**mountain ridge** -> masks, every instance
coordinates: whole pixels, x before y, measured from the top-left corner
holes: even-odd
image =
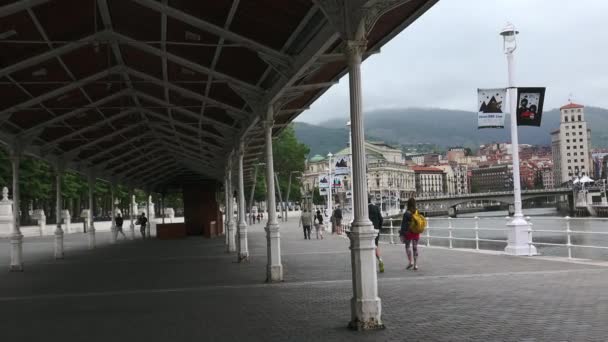
[[[452,146],[461,146],[475,148],[484,143],[501,142],[510,142],[510,116],[506,114],[505,129],[477,129],[477,112],[432,108],[398,108],[396,109],[382,109],[365,112],[365,132],[367,140],[381,140],[391,144],[402,146],[422,143],[436,145],[445,148]],[[296,137],[311,148],[311,155],[318,154],[326,154],[345,147],[348,140],[348,131],[345,125],[348,117],[329,119],[317,125],[300,122],[295,122]],[[523,126],[519,127],[519,144],[546,145],[551,145],[551,132],[559,128],[560,121],[559,108],[543,112],[541,127],[533,127]],[[592,147],[608,147],[608,109],[590,106],[585,108],[585,119],[591,129]]]

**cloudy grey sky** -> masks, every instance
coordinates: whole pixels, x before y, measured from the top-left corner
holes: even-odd
[[[566,104],[570,93],[576,103],[608,108],[608,31],[605,20],[608,14],[608,0],[440,0],[435,6],[385,46],[381,53],[367,59],[362,67],[364,106],[365,111],[382,108],[429,107],[476,111],[476,89],[507,86],[506,59],[502,51],[502,39],[498,33],[508,20],[520,31],[515,59],[515,78],[518,86],[547,86],[545,108],[550,109]],[[333,117],[348,116],[348,78],[344,77],[321,97],[310,109],[299,116],[297,121],[318,123]]]

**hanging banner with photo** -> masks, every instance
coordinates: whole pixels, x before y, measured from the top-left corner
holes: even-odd
[[[351,192],[350,190],[346,192],[346,198],[348,198],[348,199],[352,198],[352,190]]]
[[[332,177],[333,187],[331,188],[335,189],[342,188],[344,183],[344,176],[340,175],[336,176]]]
[[[319,188],[322,189],[329,188],[329,178],[327,174],[320,174],[318,180],[319,184]]]
[[[541,122],[543,107],[545,91],[546,88],[542,87],[519,87],[517,90],[517,126],[540,126]]]
[[[319,194],[321,195],[325,195],[323,196],[327,195],[328,191],[327,193],[327,188],[320,188],[319,190]]]
[[[350,157],[348,156],[336,156],[335,165],[335,174],[338,175],[346,175],[350,173],[349,168],[350,170]]]
[[[504,128],[505,115],[503,111],[503,104],[506,97],[506,89],[502,88],[493,88],[491,89],[478,89],[478,129],[487,128]]]

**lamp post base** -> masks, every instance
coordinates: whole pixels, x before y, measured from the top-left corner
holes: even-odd
[[[11,263],[9,269],[12,272],[23,272],[22,257],[22,250],[23,236],[20,232],[16,232],[11,235],[10,243],[11,245]]]
[[[280,238],[279,225],[273,223],[265,227],[267,242],[268,257],[267,264],[267,282],[279,282],[283,281],[283,269],[281,261],[280,250]]]
[[[370,222],[357,222],[353,223],[352,231],[349,234],[351,254],[351,264],[353,275],[353,297],[351,300],[351,321],[348,326],[352,329],[357,330],[373,330],[385,328],[381,318],[381,301],[377,294],[377,280],[375,252],[376,248],[374,241],[377,234]]]
[[[353,330],[360,331],[376,330],[385,329],[385,325],[376,317],[379,317],[381,308],[380,299],[378,298],[374,300],[358,300],[355,298],[351,298],[351,310],[355,311],[353,313],[354,319],[349,322],[348,328]],[[377,314],[369,316],[371,312],[377,313]],[[365,320],[358,317],[365,317],[368,316]]]
[[[522,217],[515,217],[514,220],[507,224],[509,228],[508,237],[508,243],[505,249],[505,253],[509,255],[537,255],[536,247],[529,243],[531,239],[529,235],[530,224]]]

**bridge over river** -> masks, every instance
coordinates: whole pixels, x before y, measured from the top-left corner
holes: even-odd
[[[497,192],[475,193],[456,195],[444,195],[420,197],[416,197],[417,204],[422,208],[428,205],[435,208],[447,208],[448,214],[454,217],[457,215],[457,206],[476,201],[490,201],[503,203],[511,205],[514,203],[514,196],[513,191],[503,191]],[[554,189],[528,190],[522,190],[522,201],[524,201],[536,198],[550,197],[565,196],[569,204],[570,209],[573,202],[573,190],[570,188],[556,188]]]

